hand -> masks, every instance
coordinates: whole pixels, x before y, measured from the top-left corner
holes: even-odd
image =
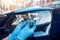
[[[35,29],[36,29],[36,25],[35,21],[31,20],[33,21],[28,21],[24,28],[20,31],[17,37],[17,39],[22,40],[24,40],[33,34]],[[32,25],[32,26],[31,27],[31,25]]]
[[[8,37],[8,40],[14,40],[14,38],[18,35],[22,28],[22,26],[23,28],[25,24],[26,26],[26,22],[21,22],[14,30]]]

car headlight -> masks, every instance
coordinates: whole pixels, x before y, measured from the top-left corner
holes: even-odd
[[[14,20],[17,20],[12,23],[15,25],[21,22],[21,21],[32,20],[36,20],[36,25],[38,25],[43,24],[47,22],[51,22],[51,12],[49,11],[37,11],[39,12],[28,13],[24,14],[16,15],[16,19]]]

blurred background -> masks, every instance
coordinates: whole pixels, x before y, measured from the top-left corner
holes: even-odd
[[[3,13],[11,11],[22,8],[34,6],[38,6],[37,5],[41,7],[46,7],[50,4],[56,1],[60,1],[58,0],[0,0],[0,14]]]

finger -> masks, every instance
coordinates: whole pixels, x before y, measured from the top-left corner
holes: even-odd
[[[31,30],[34,31],[36,28],[36,21],[32,20],[32,26]]]
[[[30,27],[31,28],[34,23],[34,20],[28,20],[27,23],[28,24],[24,27]]]
[[[18,34],[21,30],[21,29],[25,24],[26,26],[26,22],[21,22],[14,30],[12,33],[13,36],[19,35]]]
[[[27,21],[27,23],[25,27],[30,27],[30,25],[31,21]]]

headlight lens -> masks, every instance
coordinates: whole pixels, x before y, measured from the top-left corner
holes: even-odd
[[[49,11],[40,11],[36,12],[30,13],[21,14],[16,16],[17,19],[14,20],[17,20],[12,23],[15,24],[15,25],[21,22],[21,21],[32,20],[36,20],[36,25],[43,24],[47,22],[51,22],[51,12]]]

